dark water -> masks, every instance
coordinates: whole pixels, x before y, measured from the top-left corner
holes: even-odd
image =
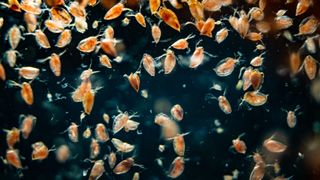
[[[268,101],[264,106],[251,108],[239,105],[243,92],[235,89],[240,68],[249,65],[249,61],[261,52],[254,52],[256,44],[248,40],[243,40],[225,21],[223,26],[231,30],[227,39],[219,45],[210,38],[200,36],[194,27],[186,25],[179,34],[162,23],[160,26],[163,31],[162,39],[170,39],[157,45],[153,44],[149,25],[145,30],[132,19],[129,25],[124,28],[121,24],[121,18],[108,22],[101,19],[106,11],[99,5],[93,8],[87,7],[89,30],[82,34],[72,30],[73,41],[66,48],[66,53],[61,56],[62,66],[62,77],[56,78],[50,70],[48,63],[40,64],[34,61],[48,56],[53,52],[58,53],[64,50],[54,47],[47,50],[39,48],[32,36],[25,36],[25,40],[21,41],[17,49],[23,56],[17,60],[18,66],[32,66],[41,68],[40,78],[32,82],[35,99],[33,106],[28,106],[21,100],[19,88],[8,88],[5,82],[0,82],[0,128],[7,129],[19,126],[19,114],[31,114],[37,117],[36,125],[28,140],[23,139],[15,146],[23,157],[22,164],[26,169],[22,170],[23,179],[88,179],[82,176],[82,171],[92,167],[92,163],[82,161],[90,156],[89,148],[91,140],[82,138],[81,134],[88,126],[94,128],[97,123],[103,123],[102,115],[107,112],[111,117],[118,114],[117,108],[132,113],[137,112],[139,116],[135,120],[141,123],[138,129],[141,134],[134,132],[126,133],[122,131],[116,134],[115,137],[135,145],[137,149],[132,153],[117,156],[118,160],[133,156],[136,162],[143,165],[145,169],[134,167],[125,175],[115,175],[105,162],[106,173],[100,179],[131,179],[134,172],[140,172],[141,179],[168,179],[166,173],[171,163],[176,156],[171,143],[160,139],[160,127],[154,123],[155,115],[162,112],[170,115],[170,107],[179,103],[185,111],[184,119],[179,123],[182,132],[191,132],[185,138],[186,143],[185,164],[185,172],[177,179],[223,179],[223,175],[231,174],[236,168],[239,172],[239,179],[248,179],[254,163],[250,155],[255,151],[266,155],[266,161],[272,163],[276,158],[282,168],[279,174],[294,179],[320,179],[319,162],[312,166],[310,160],[319,155],[319,136],[314,130],[313,126],[319,119],[319,106],[310,95],[310,82],[303,72],[292,78],[287,73],[283,76],[278,73],[278,68],[288,66],[288,56],[290,51],[298,49],[303,43],[303,39],[297,38],[295,42],[291,43],[282,38],[276,38],[276,33],[266,34],[263,40],[266,47],[265,63],[261,69],[265,75],[264,83],[260,91],[268,95]],[[196,69],[191,69],[178,65],[171,74],[157,73],[155,77],[151,77],[143,69],[141,73],[141,89],[147,89],[150,96],[146,99],[132,89],[124,75],[136,71],[143,54],[147,53],[155,57],[162,55],[170,44],[176,40],[187,36],[192,33],[197,37],[189,41],[191,52],[175,51],[176,55],[182,60],[190,56],[197,42],[202,39],[201,45],[209,53],[218,56],[214,58],[211,57]],[[115,37],[122,40],[126,46],[123,63],[112,62],[113,68],[108,69],[99,65],[98,54],[81,54],[76,48],[79,41],[86,37],[98,34],[100,29],[91,29],[92,22],[98,18],[102,21],[99,27],[113,26],[115,30]],[[72,87],[77,87],[80,83],[79,76],[83,70],[87,69],[92,60],[92,70],[101,71],[92,76],[93,87],[104,87],[97,92],[92,113],[80,122],[80,115],[83,110],[81,103],[74,103],[71,98]],[[58,147],[62,144],[68,144],[74,158],[63,164],[56,162],[55,152],[50,152],[49,157],[42,161],[31,161],[32,145],[38,141],[43,141],[49,148],[54,145]],[[5,39],[6,32],[13,24],[24,25],[22,13],[14,13],[2,7],[0,14],[6,21],[1,30],[1,40],[0,51],[2,55],[10,46]],[[246,60],[240,64],[230,76],[224,78],[218,77],[212,69],[224,57],[234,57],[237,52],[241,52],[241,59]],[[213,99],[209,100],[205,98],[209,93],[215,96],[221,96],[224,92],[209,90],[213,83],[221,84],[233,109],[232,114],[226,115],[220,110],[217,101]],[[262,146],[262,142],[274,134],[288,146],[287,150],[277,157],[267,152]],[[245,141],[247,146],[247,155],[234,154],[230,148],[232,140],[245,133],[241,139]],[[300,104],[297,126],[291,130],[286,123],[286,113],[281,109],[292,110]],[[63,133],[72,121],[79,125],[79,143],[72,143],[68,138],[67,133]],[[0,179],[18,179],[17,170],[0,162]],[[294,17],[294,6],[275,2],[268,4],[266,12],[270,14],[281,8],[289,8],[288,15]],[[294,25],[288,29],[295,35],[299,23],[303,18],[313,14],[319,18],[320,14],[317,10],[318,2],[312,9],[302,16],[294,19]],[[6,132],[0,131],[0,156],[5,157],[6,147]],[[17,75],[17,71],[4,64],[8,79],[23,82]],[[101,143],[101,152],[97,159],[102,159],[110,150],[109,146],[115,151],[110,140],[106,143]],[[230,8],[222,8],[221,12],[212,14],[213,18],[217,19],[233,12]],[[49,102],[47,98],[48,91],[54,96],[60,93],[65,99]],[[52,46],[54,45],[58,35],[45,30]],[[191,15],[185,11],[176,11],[182,22]],[[221,135],[216,132],[215,120],[219,120],[224,131]],[[271,179],[276,176],[270,166],[264,179]],[[158,144],[166,144],[166,149],[162,154],[158,150]],[[163,162],[163,167],[159,166],[156,161],[159,157]],[[246,9],[249,9],[240,2],[234,5]],[[49,15],[45,12],[40,22],[44,21]],[[315,148],[309,149],[311,142],[316,142]],[[217,26],[214,31],[213,36],[221,28]],[[165,104],[159,108],[154,107],[159,103]],[[111,124],[105,124],[108,129],[112,128]],[[303,154],[304,158],[298,156],[299,152]],[[319,53],[313,57],[319,57]]]

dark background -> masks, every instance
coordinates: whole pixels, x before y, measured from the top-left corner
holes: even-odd
[[[172,105],[179,104],[184,108],[185,114],[184,119],[179,123],[182,132],[191,132],[185,137],[186,145],[186,157],[185,172],[177,179],[222,179],[224,174],[231,174],[235,168],[239,171],[239,179],[248,179],[254,163],[250,155],[254,152],[261,152],[268,163],[274,163],[276,158],[282,167],[279,174],[296,179],[320,179],[320,161],[315,157],[320,156],[319,135],[317,125],[319,118],[319,105],[310,95],[310,82],[304,72],[292,77],[287,73],[278,74],[279,69],[287,69],[289,52],[298,50],[304,42],[304,38],[295,38],[295,42],[291,43],[273,32],[265,35],[263,41],[266,47],[265,61],[261,69],[265,74],[265,80],[261,92],[269,94],[268,101],[264,106],[252,108],[238,106],[244,92],[235,90],[239,71],[242,66],[248,66],[251,59],[261,53],[254,51],[256,44],[250,41],[241,39],[225,20],[222,26],[230,29],[228,38],[219,45],[211,38],[200,36],[193,26],[185,26],[179,34],[161,22],[162,38],[171,40],[157,45],[153,44],[149,24],[145,30],[132,17],[129,26],[121,26],[121,18],[108,22],[102,19],[106,10],[99,5],[87,8],[89,30],[82,34],[72,30],[73,39],[70,45],[65,48],[67,52],[61,56],[62,66],[62,77],[56,78],[49,69],[48,63],[40,64],[34,61],[48,56],[53,52],[58,53],[64,50],[54,47],[58,35],[45,30],[53,48],[47,50],[39,48],[33,36],[27,36],[20,43],[17,49],[23,56],[17,60],[17,67],[30,65],[41,68],[40,78],[32,82],[36,102],[32,106],[28,106],[21,100],[19,88],[8,88],[5,82],[0,82],[0,128],[7,129],[19,126],[19,114],[31,114],[37,117],[36,125],[28,140],[22,139],[16,146],[23,158],[22,163],[26,169],[22,170],[24,179],[88,179],[82,176],[82,171],[91,168],[93,164],[82,160],[89,157],[90,140],[80,137],[87,126],[95,127],[97,123],[103,122],[102,114],[107,113],[111,116],[117,115],[117,105],[122,111],[137,112],[140,117],[133,119],[141,123],[139,130],[142,134],[120,132],[114,136],[137,146],[135,153],[122,156],[123,158],[134,156],[136,163],[145,165],[145,170],[135,167],[124,175],[113,175],[105,160],[105,165],[108,175],[103,175],[100,179],[131,179],[134,172],[139,171],[142,179],[166,179],[166,172],[175,156],[171,143],[160,140],[160,127],[154,123],[155,114],[162,112],[168,114]],[[144,53],[148,53],[154,57],[162,55],[170,44],[180,38],[185,37],[191,33],[198,35],[190,41],[191,52],[175,51],[180,60],[187,60],[195,48],[195,44],[202,38],[200,45],[208,52],[219,57],[209,58],[195,70],[179,64],[169,76],[158,72],[155,77],[151,77],[143,69],[141,73],[141,89],[147,89],[150,97],[146,99],[133,90],[123,75],[135,72]],[[81,54],[76,48],[78,42],[88,36],[96,35],[108,25],[113,25],[115,32],[115,37],[122,40],[126,47],[122,64],[112,62],[113,68],[109,69],[100,66],[98,57],[101,53]],[[92,76],[93,87],[103,87],[96,95],[94,108],[91,114],[85,118],[79,127],[80,143],[72,143],[68,138],[67,133],[60,133],[67,129],[71,122],[79,124],[82,104],[73,102],[71,98],[72,87],[77,87],[80,83],[79,75],[90,63],[92,59],[92,69],[100,72]],[[55,152],[51,152],[48,158],[42,161],[31,161],[32,144],[41,140],[49,147],[67,144],[75,157],[63,165],[55,160]],[[10,47],[5,39],[6,33],[13,24],[24,25],[22,13],[13,13],[3,7],[0,10],[0,16],[6,20],[1,30],[0,51],[2,55]],[[213,69],[220,60],[226,57],[233,57],[239,51],[246,62],[240,64],[230,76],[223,78],[217,77]],[[219,109],[217,101],[204,98],[209,93],[217,97],[224,92],[209,90],[213,83],[219,83],[226,90],[226,96],[232,105],[233,113],[227,116]],[[288,149],[277,157],[265,151],[262,147],[262,142],[274,134],[281,141],[288,145]],[[246,133],[242,138],[248,146],[247,155],[236,154],[229,150],[232,140],[242,133]],[[274,14],[277,10],[283,8],[288,9],[288,16],[294,17],[295,3],[287,5],[278,1],[268,3],[266,11],[268,17]],[[292,110],[298,105],[300,105],[297,127],[290,129],[286,123],[286,113],[281,109]],[[319,18],[320,14],[316,9],[320,4],[316,2],[310,10],[300,17],[294,19],[294,26],[288,29],[293,34],[298,33],[298,26],[302,19],[312,14]],[[0,162],[0,179],[18,179],[18,174],[16,169]],[[12,69],[3,61],[7,74],[7,78],[20,82],[25,81],[18,78],[16,70]],[[4,157],[7,147],[5,139],[7,133],[0,131],[0,156]],[[210,15],[217,20],[234,11],[224,7],[221,11]],[[185,10],[178,10],[177,14],[181,22],[186,22],[191,15]],[[112,146],[110,141],[101,145],[102,151],[97,159],[101,159],[109,150],[108,146]],[[53,96],[53,100],[59,94],[66,99],[49,102],[47,98],[48,90]],[[217,134],[214,122],[217,118],[225,132]],[[271,179],[276,176],[269,167],[264,179]],[[92,29],[91,25],[94,20],[101,20],[99,29]],[[234,5],[246,10],[250,8],[241,1]],[[166,144],[166,149],[162,154],[158,150],[158,144]],[[39,20],[43,30],[43,21],[49,16],[47,11]],[[162,168],[155,162],[159,157],[164,163]],[[222,28],[217,25],[212,35]],[[150,16],[149,12],[142,8],[142,13]],[[159,103],[163,104],[159,109],[154,106]],[[152,22],[157,23],[156,18],[150,17]],[[299,151],[305,158],[298,158]],[[118,155],[118,163],[122,157]],[[109,130],[112,126],[106,124]],[[320,59],[318,53],[315,58]]]

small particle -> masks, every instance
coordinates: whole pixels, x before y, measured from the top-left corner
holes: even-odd
[[[163,165],[163,161],[159,158],[155,160],[160,167],[164,166]]]
[[[238,90],[241,90],[243,86],[243,81],[241,80],[240,79],[236,85],[236,89]]]
[[[216,127],[216,131],[218,134],[222,134],[224,131],[224,129],[220,127],[218,127],[217,129]]]
[[[47,98],[49,102],[52,102],[53,98],[52,100],[52,95],[49,91],[47,94]]]
[[[236,169],[232,171],[233,177],[233,179],[238,179],[239,174],[240,172]]]
[[[141,96],[147,99],[149,97],[148,90],[147,89],[143,89],[142,91],[141,89]]]
[[[130,23],[130,19],[126,17],[122,20],[122,25],[124,26],[128,26]]]
[[[303,155],[300,151],[298,154],[298,156],[300,159],[304,159],[304,153]]]
[[[94,29],[97,29],[99,25],[100,21],[96,20],[95,20],[92,25],[93,30]]]
[[[217,83],[213,83],[212,87],[209,89],[213,89],[218,91],[222,91],[222,86],[221,85]]]
[[[159,145],[158,149],[161,153],[162,152],[165,150],[165,145],[161,145],[163,144]]]
[[[117,56],[117,57],[112,60],[116,62],[118,63],[121,63],[123,61],[123,57],[121,56]]]
[[[103,115],[103,119],[108,125],[110,121],[110,116],[106,113],[104,113]]]
[[[215,126],[220,126],[221,124],[221,122],[217,119],[215,120],[214,121]]]
[[[273,166],[274,166],[274,172],[277,174],[280,172],[281,168],[279,163],[277,162],[275,162]]]
[[[91,136],[91,131],[89,127],[87,127],[85,131],[83,133],[83,137],[87,139]]]

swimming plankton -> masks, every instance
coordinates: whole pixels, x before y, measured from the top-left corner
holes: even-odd
[[[93,108],[95,95],[96,91],[92,90],[90,90],[84,93],[84,94],[82,103],[84,111],[86,114],[90,115]]]
[[[177,16],[176,15],[173,11],[165,7],[160,7],[160,8],[157,13],[162,20],[169,26],[174,29],[180,32],[180,23]]]
[[[123,160],[119,163],[117,164],[113,170],[114,173],[118,175],[121,174],[127,173],[133,166],[137,166],[141,168],[145,168],[143,166],[135,163],[133,158],[131,157],[128,158]]]
[[[79,140],[78,136],[79,132],[78,131],[78,125],[73,122],[71,124],[66,131],[68,132],[68,136],[71,141],[75,143],[79,141],[78,138]]]
[[[174,42],[170,47],[171,47],[178,50],[182,50],[189,49],[189,45],[188,40],[193,38],[196,36],[191,34],[190,35],[186,36],[188,37],[182,38]]]
[[[99,144],[97,140],[93,138],[91,139],[90,150],[90,158],[93,159],[97,157],[100,153],[100,151],[101,149]]]
[[[156,14],[161,4],[161,0],[149,0],[149,5],[151,13],[152,14]]]
[[[128,80],[132,88],[137,92],[139,91],[140,87],[140,72],[136,72],[134,73],[130,73],[129,77],[128,75],[124,75],[124,78],[125,76]]]
[[[141,59],[142,63],[142,64],[147,73],[151,76],[155,76],[155,62],[154,58],[150,55],[146,53],[143,56],[142,61]]]
[[[67,46],[69,43],[70,45],[70,43],[72,39],[72,35],[71,30],[67,29],[65,29],[65,30],[61,32],[58,38],[56,43],[56,47],[62,48]]]
[[[10,149],[6,151],[6,162],[14,167],[18,169],[22,169],[22,166],[20,158],[19,151],[14,149]]]
[[[283,111],[287,113],[286,119],[288,127],[293,128],[296,126],[297,122],[297,116],[296,114],[299,109],[300,109],[300,107],[298,104],[294,110],[288,110],[282,109]]]
[[[113,129],[112,127],[113,134],[116,134],[117,133],[124,128],[127,123],[131,118],[136,117],[138,116],[135,114],[130,115],[126,112],[123,112],[119,110],[119,114],[116,116],[115,117],[113,123]]]
[[[185,143],[184,136],[188,135],[190,133],[188,132],[189,133],[179,134],[176,136],[172,138],[166,139],[169,140],[173,140],[173,146],[175,153],[179,156],[183,157],[185,153]]]
[[[283,152],[287,149],[287,145],[284,144],[274,139],[274,136],[271,136],[271,137],[267,139],[263,142],[263,146],[269,151],[275,153],[279,153]]]
[[[194,68],[192,69],[196,68],[203,63],[204,59],[204,52],[205,52],[203,47],[201,46],[197,46],[195,50],[192,55],[191,54],[189,68]]]
[[[119,152],[124,153],[128,153],[133,151],[135,147],[135,146],[130,144],[126,142],[121,141],[121,140],[116,138],[112,138],[112,140],[111,141],[114,146],[117,150]]]
[[[3,67],[2,63],[0,63],[0,79],[3,81],[7,80],[6,79],[6,72],[4,66]]]
[[[125,8],[124,3],[124,1],[120,1],[119,3],[115,4],[112,8],[108,10],[104,17],[105,20],[112,20],[118,18],[122,13],[122,12],[127,10],[132,11],[131,9],[127,8]]]
[[[242,102],[240,103],[240,107],[244,101],[245,102],[246,102],[252,106],[260,106],[264,105],[267,101],[268,97],[269,96],[261,92],[257,91],[248,91],[244,94]]]
[[[35,116],[31,115],[20,115],[20,117],[19,117],[21,122],[20,126],[20,130],[24,139],[27,139],[32,131],[35,125],[36,121],[37,118]]]
[[[51,70],[54,74],[54,75],[58,77],[61,76],[61,63],[60,56],[62,55],[67,51],[64,51],[58,54],[54,53],[53,53],[48,57],[43,59],[37,60],[37,62],[42,63],[43,63],[49,60],[49,65]]]
[[[97,38],[101,35],[96,35],[98,36],[91,36],[84,39],[79,42],[77,48],[80,52],[87,53],[93,52],[96,48],[99,43],[99,42]]]
[[[171,108],[170,112],[173,118],[174,117],[177,121],[181,121],[182,120],[184,115],[184,111],[182,107],[180,106],[182,105],[177,104],[175,105]]]
[[[39,29],[37,30],[33,33],[26,33],[23,35],[34,35],[37,43],[39,46],[45,49],[47,49],[51,48],[50,42],[49,41],[46,35],[42,30]]]
[[[157,44],[160,40],[162,33],[161,29],[160,29],[159,25],[154,24],[154,25],[151,26],[151,34],[153,38],[155,44]]]
[[[104,124],[100,123],[99,122],[96,126],[95,130],[95,134],[96,138],[99,142],[107,142],[109,139],[109,135]]]
[[[14,127],[10,130],[5,130],[3,131],[7,133],[6,140],[7,144],[9,148],[13,148],[14,147],[16,143],[20,142],[20,130],[15,127]]]
[[[21,88],[20,93],[22,98],[26,104],[31,105],[33,104],[34,100],[33,91],[30,83],[26,82],[24,82],[21,84],[18,83],[14,81],[11,80],[9,81],[8,82],[9,87],[17,87]]]
[[[89,177],[89,179],[98,179],[102,176],[105,171],[104,165],[104,161],[102,160],[99,160],[95,161],[95,162],[91,170]]]
[[[39,141],[33,144],[32,145],[32,150],[33,148],[32,155],[32,160],[43,160],[47,158],[49,154],[50,151],[54,151],[56,149],[50,148],[52,149],[48,149],[46,145],[41,141]]]
[[[218,63],[214,69],[213,69],[216,73],[218,76],[223,77],[229,76],[234,70],[235,67],[238,63],[239,65],[240,60],[239,59],[235,59],[230,57],[228,57],[224,59],[219,62]]]
[[[241,154],[245,154],[247,149],[245,142],[242,140],[240,138],[245,135],[244,133],[240,135],[237,138],[232,140],[232,144],[233,144],[232,146],[236,152]]]
[[[15,26],[12,26],[9,30],[7,34],[6,39],[8,39],[10,45],[12,49],[16,49],[18,46],[21,39],[24,39],[21,34],[21,32],[18,26],[17,25],[13,25]]]
[[[231,114],[232,112],[232,108],[229,101],[226,97],[225,94],[226,94],[226,90],[225,90],[223,95],[220,95],[218,98],[216,97],[211,94],[207,95],[207,97],[206,98],[218,100],[218,104],[221,110],[226,114]]]
[[[179,157],[179,156],[175,158],[171,164],[168,172],[167,176],[171,178],[176,178],[178,177],[183,173],[185,165],[184,157]]]
[[[25,79],[30,80],[32,80],[38,77],[40,72],[40,69],[35,67],[27,66],[26,66],[19,68],[14,68],[19,71],[19,75]]]

